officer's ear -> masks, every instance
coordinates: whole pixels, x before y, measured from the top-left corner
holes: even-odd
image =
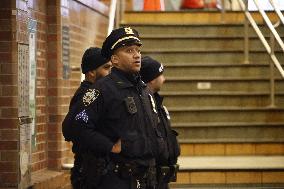
[[[111,61],[114,66],[118,64],[119,60],[119,57],[115,54],[114,53],[111,57]]]

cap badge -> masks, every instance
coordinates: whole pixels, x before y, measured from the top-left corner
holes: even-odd
[[[163,69],[163,65],[161,65],[159,69],[159,72],[162,72],[164,68]]]
[[[134,34],[133,30],[129,27],[125,27],[127,28],[124,28],[126,34],[130,35],[134,35]]]
[[[83,102],[85,106],[88,106],[89,105],[96,100],[99,95],[100,94],[98,90],[94,89],[88,89],[86,93],[84,94],[83,98]]]

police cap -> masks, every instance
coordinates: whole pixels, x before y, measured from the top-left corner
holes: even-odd
[[[162,64],[148,56],[146,56],[141,59],[141,67],[140,71],[141,79],[146,83],[147,83],[153,80],[162,74],[163,74],[164,69]]]
[[[84,53],[82,59],[81,65],[82,73],[85,74],[89,71],[97,69],[99,67],[104,64],[108,62],[108,60],[101,55],[101,48],[95,47],[89,47]]]
[[[105,40],[102,47],[102,55],[106,58],[110,58],[114,51],[119,48],[123,46],[131,45],[135,44],[139,46],[143,45],[142,44],[139,38],[139,35],[137,31],[136,30],[129,27],[123,27],[113,30]]]

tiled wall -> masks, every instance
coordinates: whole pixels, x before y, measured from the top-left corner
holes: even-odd
[[[61,123],[68,109],[70,100],[75,90],[79,86],[80,80],[80,69],[81,57],[85,49],[91,46],[101,46],[103,41],[106,36],[108,23],[108,7],[97,0],[1,0],[0,3],[0,117],[0,188],[3,186],[16,187],[19,179],[19,161],[18,152],[19,148],[18,117],[18,43],[29,45],[27,24],[29,19],[33,19],[37,22],[36,43],[36,124],[35,130],[36,134],[36,140],[35,145],[32,149],[32,154],[31,159],[32,163],[31,168],[32,172],[48,169],[59,170],[64,162],[72,161],[71,145],[64,141],[61,131]],[[63,74],[62,51],[62,25],[69,27],[69,53],[70,77],[64,79]]]

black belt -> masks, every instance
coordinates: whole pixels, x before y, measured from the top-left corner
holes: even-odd
[[[111,161],[109,164],[109,169],[110,169],[115,173],[122,179],[130,179],[131,183],[131,188],[140,189],[142,189],[146,187],[149,188],[154,187],[156,184],[156,172],[155,161],[151,162],[147,162],[150,163],[149,166],[142,165],[138,164],[134,161],[124,162],[115,162]]]
[[[173,164],[175,165],[163,166],[157,166],[157,176],[158,182],[168,183],[171,182],[176,182],[176,178],[178,169],[179,169],[179,165],[177,164]]]

